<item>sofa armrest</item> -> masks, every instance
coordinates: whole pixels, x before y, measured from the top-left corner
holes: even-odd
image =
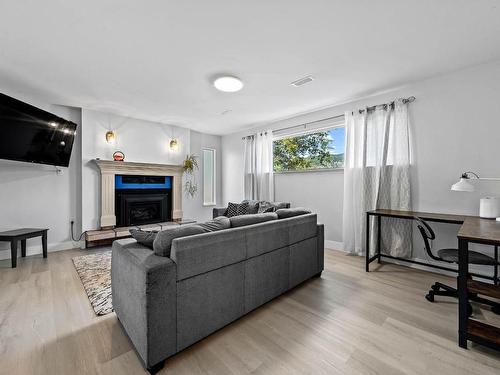
[[[323,271],[324,267],[324,248],[325,244],[324,235],[324,224],[317,224],[317,239],[318,243],[317,244],[318,266],[318,273]]]
[[[226,207],[215,207],[217,208],[213,208],[213,218],[215,218],[220,216],[224,216],[225,213],[227,209]]]
[[[146,368],[154,366],[175,353],[177,344],[176,329],[176,265],[170,258],[157,256],[152,250],[138,243],[133,239],[113,241],[111,271],[113,307],[120,321],[135,347]]]

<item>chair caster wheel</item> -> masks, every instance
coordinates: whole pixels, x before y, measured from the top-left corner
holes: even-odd
[[[428,294],[424,297],[430,302],[434,302],[434,295],[429,293],[430,294]]]
[[[492,306],[491,309],[492,312],[497,315],[500,315],[500,306]]]
[[[471,317],[473,312],[473,309],[471,304],[469,303],[468,302],[467,309],[467,317]]]
[[[431,289],[436,292],[439,291],[440,287],[437,285],[433,285],[432,284]]]

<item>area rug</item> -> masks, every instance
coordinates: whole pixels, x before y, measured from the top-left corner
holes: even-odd
[[[72,260],[93,308],[97,316],[105,315],[113,311],[111,289],[111,250],[107,250],[98,253],[75,257]]]

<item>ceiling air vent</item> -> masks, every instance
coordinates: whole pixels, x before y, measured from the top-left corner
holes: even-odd
[[[297,87],[301,86],[305,84],[313,81],[314,79],[315,78],[311,76],[308,76],[301,78],[295,81],[291,82],[291,85]]]

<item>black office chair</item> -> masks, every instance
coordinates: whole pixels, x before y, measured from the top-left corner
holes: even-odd
[[[435,235],[431,227],[422,219],[418,217],[413,218],[417,221],[417,226],[423,238],[426,251],[431,258],[438,261],[458,264],[459,253],[458,249],[441,249],[437,251],[437,256],[432,253],[429,240],[435,240]],[[431,286],[431,289],[425,297],[429,302],[434,302],[434,296],[445,296],[458,298],[458,294],[457,289],[441,283],[437,282]],[[497,278],[497,268],[500,264],[493,258],[481,253],[469,250],[469,264],[483,265],[487,265],[495,267],[495,278]],[[469,293],[469,299],[477,302],[491,306],[491,310],[496,314],[500,314],[500,304],[487,299],[482,298],[473,293]],[[468,308],[468,316],[472,315],[472,307],[469,303]]]

